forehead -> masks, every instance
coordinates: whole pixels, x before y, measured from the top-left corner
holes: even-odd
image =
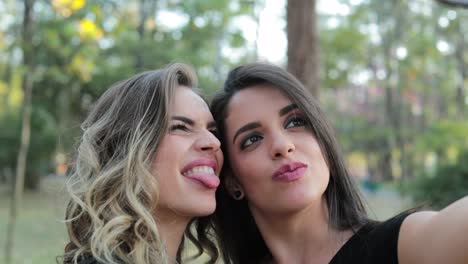
[[[170,111],[172,115],[181,115],[195,117],[200,117],[198,116],[203,115],[209,114],[211,118],[208,106],[204,100],[196,93],[192,89],[185,86],[180,86],[175,89],[175,96],[173,102],[171,103],[171,107]]]
[[[283,107],[292,103],[293,102],[277,88],[268,84],[263,84],[246,88],[237,92],[230,100],[227,111],[227,119],[231,119],[235,116],[237,120],[241,117],[249,118],[250,117],[254,117],[263,112],[269,112],[276,109],[275,114]]]
[[[227,110],[227,114],[225,122],[228,136],[232,136],[233,131],[246,124],[252,122],[263,122],[266,120],[272,120],[272,118],[279,117],[279,110],[289,105],[293,102],[277,88],[271,85],[264,85],[255,86],[249,87],[237,92],[230,100]]]

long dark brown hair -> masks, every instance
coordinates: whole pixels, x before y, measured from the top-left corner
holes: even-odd
[[[318,103],[312,95],[294,76],[277,66],[265,63],[253,63],[240,66],[231,70],[224,84],[224,88],[216,94],[211,103],[211,111],[218,126],[224,153],[228,153],[226,149],[225,132],[225,125],[224,121],[227,116],[227,111],[230,100],[238,91],[262,84],[268,84],[279,90],[298,106],[305,115],[313,133],[321,148],[330,171],[330,180],[325,193],[326,202],[328,207],[330,226],[339,230],[355,229],[369,221],[359,193],[346,168],[344,158],[338,145],[334,131]],[[264,241],[249,210],[246,199],[239,201],[233,199],[223,183],[217,190],[217,206],[214,219],[214,228],[225,263],[260,263],[272,257]],[[222,179],[230,169],[230,162],[226,158],[221,175]]]
[[[169,115],[169,106],[174,97],[175,90],[181,86],[196,87],[196,76],[190,66],[178,63],[162,69],[145,72],[115,84],[102,95],[82,125],[83,135],[80,141],[72,176],[67,188],[71,197],[66,212],[66,222],[69,238],[63,258],[63,263],[75,263],[87,259],[93,259],[101,263],[170,263],[153,214],[158,201],[158,183],[150,171],[151,162],[157,154],[158,147],[168,129]],[[212,257],[210,263],[217,262],[218,250],[208,237],[209,216],[194,219],[186,230],[186,234],[198,249],[198,257],[203,251]],[[177,258],[180,263],[183,242],[178,251]]]

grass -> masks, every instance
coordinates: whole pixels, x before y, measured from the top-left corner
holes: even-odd
[[[63,188],[66,179],[62,178],[45,177],[41,184],[41,191],[38,193],[25,193],[23,199],[21,210],[19,211],[18,222],[16,228],[15,243],[13,259],[13,264],[45,264],[56,263],[55,258],[63,253],[64,246],[67,241],[65,226],[61,221],[64,216],[64,210],[67,198]],[[376,193],[364,193],[371,217],[382,220],[392,216],[401,211],[407,209],[410,204],[408,200],[402,199],[391,186],[385,186]],[[4,253],[7,223],[10,203],[10,195],[6,186],[0,186],[0,264],[4,263]]]
[[[381,186],[378,191],[374,193],[368,192],[363,191],[365,203],[370,217],[377,220],[385,220],[399,213],[409,209],[412,207],[412,201],[408,198],[402,197],[398,192],[394,186]]]
[[[26,192],[23,197],[22,205],[18,213],[17,224],[15,230],[15,240],[13,256],[13,264],[46,264],[55,263],[55,258],[62,254],[64,246],[66,242],[66,233],[65,226],[61,221],[64,216],[64,210],[66,202],[66,196],[63,192],[56,192],[63,187],[64,179],[59,179],[45,178],[42,183],[41,192],[37,193],[30,193]],[[8,218],[9,214],[10,196],[6,186],[0,186],[0,248],[1,252],[0,263],[4,263],[6,232]]]

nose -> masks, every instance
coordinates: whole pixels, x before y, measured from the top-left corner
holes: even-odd
[[[271,149],[271,155],[273,159],[278,159],[287,157],[292,154],[295,150],[295,145],[290,137],[286,135],[284,135],[284,133],[279,132],[274,134],[272,138]]]
[[[220,144],[221,144],[217,137],[211,132],[207,130],[200,135],[200,136],[196,142],[196,147],[198,150],[215,152],[219,150],[220,148]]]

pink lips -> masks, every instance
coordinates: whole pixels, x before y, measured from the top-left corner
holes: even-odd
[[[291,182],[297,180],[303,176],[308,166],[306,164],[299,162],[292,162],[286,164],[282,166],[276,171],[274,173],[272,177],[273,180],[283,182]]]
[[[184,176],[199,183],[207,188],[211,189],[215,189],[219,186],[220,182],[219,177],[214,174],[203,172],[196,172],[189,175]],[[183,168],[181,172],[183,174],[191,170],[196,167],[204,166],[212,168],[215,173],[217,170],[217,162],[211,159],[201,158],[203,159],[198,159],[190,163]]]

